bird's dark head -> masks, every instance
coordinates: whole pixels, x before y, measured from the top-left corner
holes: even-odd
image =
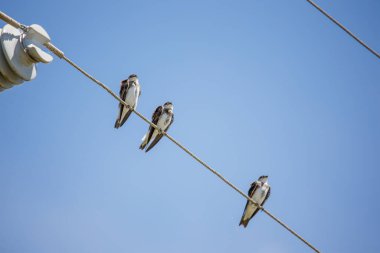
[[[262,176],[260,176],[258,180],[261,182],[266,183],[268,180],[268,176],[264,175]]]
[[[137,82],[138,84],[138,76],[136,74],[132,74],[128,77],[129,81],[133,82]]]
[[[173,111],[174,108],[172,103],[171,102],[167,102],[164,104],[164,108],[170,111]]]

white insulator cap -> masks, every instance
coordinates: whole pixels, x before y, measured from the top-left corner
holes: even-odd
[[[0,92],[10,88],[25,81],[29,81],[35,78],[37,74],[36,65],[38,62],[49,63],[53,60],[52,56],[43,50],[45,44],[50,42],[50,38],[47,32],[39,25],[34,24],[28,27],[25,32],[8,24],[0,30]]]
[[[28,27],[28,31],[27,33],[23,35],[22,43],[28,54],[31,58],[37,62],[50,63],[53,59],[53,57],[49,54],[42,50],[41,48],[44,48],[44,44],[50,42],[50,38],[46,31],[39,25],[34,24]]]

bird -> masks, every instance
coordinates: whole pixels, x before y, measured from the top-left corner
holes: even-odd
[[[119,94],[121,99],[132,108],[135,109],[137,106],[138,101],[139,97],[141,94],[141,90],[138,78],[136,74],[131,74],[128,78],[128,79],[121,81],[120,91]],[[114,126],[116,129],[121,127],[127,120],[132,112],[132,110],[126,106],[121,103],[119,103],[119,113]]]
[[[147,152],[155,146],[159,141],[162,137],[163,135],[162,130],[166,132],[174,121],[174,117],[173,110],[174,108],[172,103],[171,102],[167,102],[162,106],[158,106],[152,116],[152,122],[162,131],[157,130],[153,126],[149,126],[149,129],[142,139],[142,142],[139,149],[144,150],[146,146],[150,143],[151,140],[153,140],[146,150],[144,151]]]
[[[254,200],[255,202],[261,206],[263,206],[267,199],[269,198],[271,189],[270,185],[268,183],[268,176],[260,176],[258,180],[253,182],[248,192],[248,196]],[[250,201],[247,200],[247,201],[239,226],[242,225],[246,228],[248,224],[251,219],[260,209],[254,204]]]

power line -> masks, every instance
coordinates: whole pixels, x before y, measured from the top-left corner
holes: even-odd
[[[354,39],[368,50],[378,58],[380,59],[380,54],[378,53],[367,45],[366,44],[366,43],[361,40],[355,35],[340,23],[335,19],[331,16],[325,11],[311,0],[305,0],[308,2],[324,15],[337,25],[342,29]]]
[[[132,110],[136,115],[142,119],[151,126],[159,131],[171,141],[180,148],[188,154],[194,159],[206,168],[228,185],[249,201],[255,205],[270,217],[291,233],[299,239],[316,252],[321,252],[287,225],[263,207],[254,201],[253,199],[243,192],[223,176],[202,160],[193,153],[188,149],[167,133],[163,131],[156,125],[150,121],[144,116],[134,109],[127,104],[109,88],[104,84],[98,80],[88,73],[67,57],[65,56],[63,52],[52,44],[49,42],[44,45],[50,50],[50,51],[60,58],[64,60],[88,78],[97,84],[105,90],[112,96],[122,104]],[[27,31],[28,27],[16,21],[0,11],[0,18],[6,22],[17,28]]]

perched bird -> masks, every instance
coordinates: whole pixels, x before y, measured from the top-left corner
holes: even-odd
[[[162,106],[158,106],[152,116],[152,123],[154,123],[161,131],[165,131],[166,132],[174,121],[173,106],[171,102],[167,102]],[[152,139],[153,141],[148,147],[145,152],[147,152],[155,146],[159,141],[162,138],[163,134],[152,126],[150,126],[148,131],[144,136],[141,143],[140,148],[142,150],[149,144]]]
[[[252,183],[250,188],[248,192],[248,196],[252,198],[255,202],[261,206],[263,206],[265,202],[268,198],[270,195],[270,186],[267,181],[268,181],[268,176],[261,176],[258,180]],[[239,226],[242,225],[246,228],[251,218],[260,210],[256,205],[249,201],[247,201],[243,215],[240,222]]]
[[[139,81],[137,75],[133,74],[131,74],[128,78],[128,79],[122,81],[119,94],[121,99],[132,108],[135,109],[137,106],[138,99],[141,94],[141,91]],[[131,110],[121,103],[119,103],[119,114],[114,127],[117,128],[121,127],[126,121],[130,115],[132,111],[133,110]]]

